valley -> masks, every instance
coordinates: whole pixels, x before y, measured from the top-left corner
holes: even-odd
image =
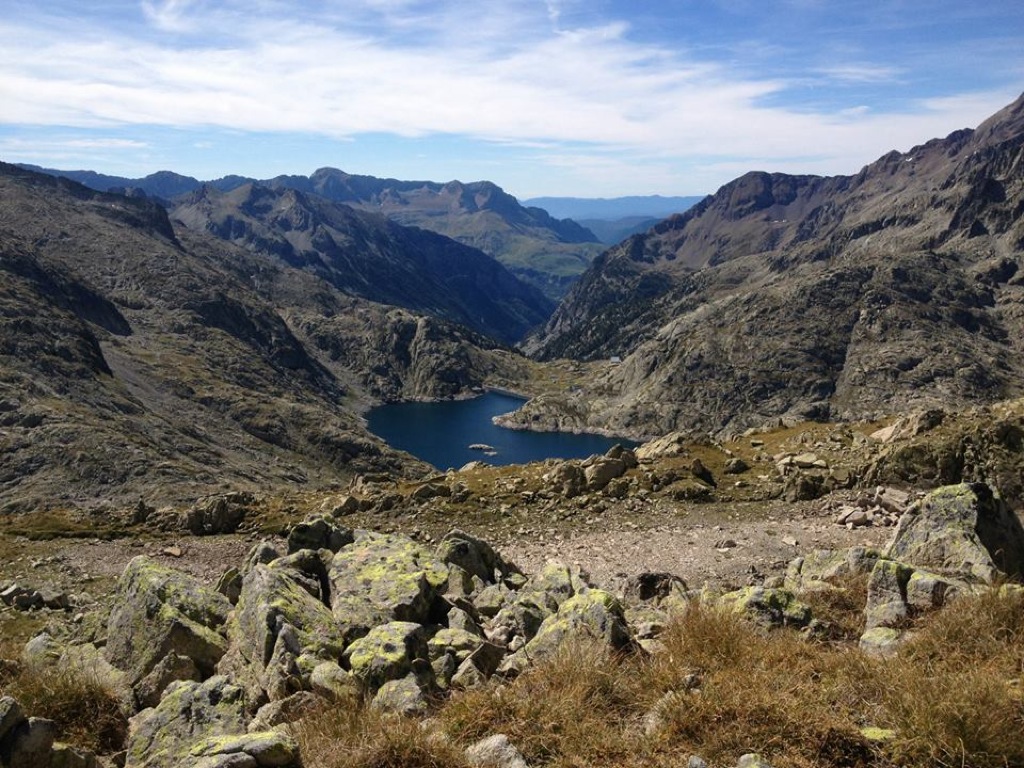
[[[261,181],[234,175],[206,183],[169,172],[136,179],[0,165],[0,764],[17,768],[216,768],[392,766],[615,766],[894,766],[1018,764],[1024,542],[1024,96],[977,127],[884,156],[849,177],[751,172],[605,249],[593,230],[518,201],[491,182],[419,182],[351,175],[332,168]],[[510,430],[606,435],[610,442],[588,455],[511,464],[487,459],[499,439],[474,437],[443,416],[425,439],[476,447],[441,470],[374,435],[366,417],[376,405],[466,401],[490,390],[523,395],[525,404],[494,422]],[[109,729],[91,728],[85,702],[95,703]],[[506,762],[478,755],[497,743]]]

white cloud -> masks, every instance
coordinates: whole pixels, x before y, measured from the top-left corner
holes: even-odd
[[[208,127],[318,135],[343,139],[366,133],[389,133],[410,137],[444,133],[531,147],[535,158],[585,179],[617,174],[672,180],[685,160],[710,185],[731,165],[850,173],[890,148],[906,148],[938,133],[972,125],[1016,96],[1008,92],[968,94],[906,105],[897,114],[855,105],[830,112],[791,109],[778,105],[792,83],[779,78],[739,75],[725,63],[697,59],[666,47],[632,40],[626,23],[612,22],[565,28],[564,0],[548,0],[539,7],[484,0],[472,4],[395,0],[324,2],[321,16],[296,19],[292,3],[263,2],[206,4],[192,0],[142,0],[141,9],[157,35],[52,22],[44,40],[16,22],[0,20],[0,123],[80,127],[141,126]],[[861,62],[828,68],[817,75],[833,81],[877,83],[900,77],[899,69]],[[225,32],[214,43],[209,30]],[[169,44],[163,32],[179,33]]]

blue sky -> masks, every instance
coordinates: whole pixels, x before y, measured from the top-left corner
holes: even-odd
[[[0,160],[134,176],[167,169],[209,180],[232,172],[262,178],[331,166],[355,173],[411,179],[490,179],[521,198],[542,195],[601,196],[708,193],[747,170],[850,175],[879,156],[979,122],[1024,92],[1024,4],[1016,0],[854,0],[517,0],[305,0],[299,3],[274,0],[4,0],[0,21]]]

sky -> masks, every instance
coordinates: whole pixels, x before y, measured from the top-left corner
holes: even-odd
[[[1024,4],[1018,0],[655,0],[219,0],[0,0],[0,160],[71,170],[87,169],[132,178],[167,169],[206,180],[234,173],[257,178],[310,173],[321,167],[396,179],[493,181],[521,199],[543,196],[706,195],[747,170],[850,175],[889,150],[905,151],[929,139],[978,124],[1024,92]]]

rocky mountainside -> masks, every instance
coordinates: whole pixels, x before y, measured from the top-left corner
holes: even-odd
[[[1024,388],[1024,96],[974,130],[963,130],[901,153],[893,151],[853,176],[825,178],[749,172],[685,213],[671,218],[601,255],[527,347],[540,358],[623,359],[587,389],[531,403],[508,423],[522,427],[604,430],[651,436],[675,429],[740,430],[776,417],[831,419],[866,418],[915,406],[954,405],[1018,396]]]
[[[276,189],[249,183],[225,193],[206,186],[185,197],[169,211],[172,218],[193,230],[209,232],[252,251],[264,253],[292,267],[308,271],[347,294],[451,320],[506,343],[515,343],[530,329],[546,320],[554,304],[536,289],[521,283],[496,261],[484,253],[429,231],[398,225],[381,215],[368,213],[288,188]]]
[[[456,182],[406,181],[348,174],[335,168],[321,168],[309,176],[289,175],[261,181],[233,174],[204,184],[225,193],[254,183],[280,190],[294,190],[383,215],[403,225],[413,226],[445,235],[495,257],[521,279],[542,290],[551,300],[558,300],[603,248],[594,234],[572,221],[556,219],[540,208],[524,206],[493,183],[485,181],[468,183]],[[198,190],[204,182],[167,171],[137,179],[109,176],[89,171],[66,171],[22,165],[27,169],[65,177],[100,191],[138,190],[166,201]]]
[[[165,503],[217,490],[331,484],[360,471],[413,467],[366,432],[356,412],[370,398],[451,396],[482,384],[486,376],[513,377],[525,362],[477,334],[451,322],[344,294],[321,276],[172,223],[163,208],[148,200],[96,192],[72,182],[0,164],[0,508],[7,512],[159,498]]]

